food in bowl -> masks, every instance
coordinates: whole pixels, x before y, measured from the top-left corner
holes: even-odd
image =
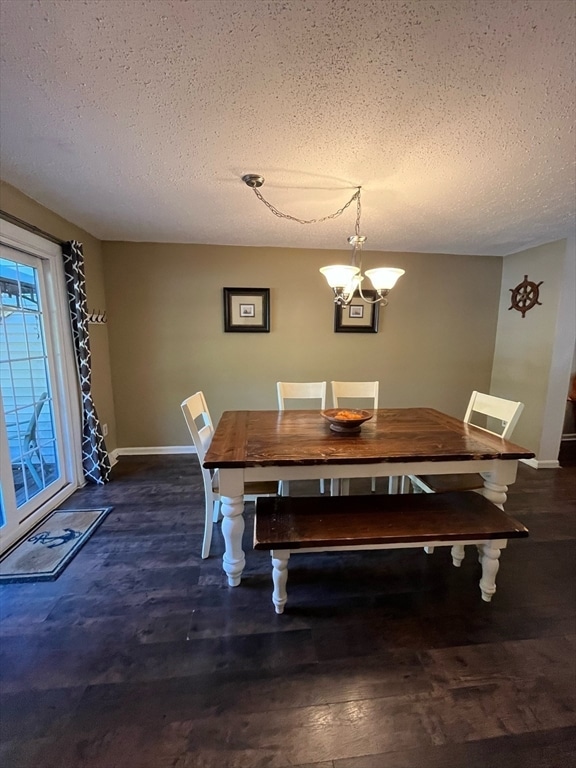
[[[373,413],[369,411],[364,410],[346,409],[341,408],[337,409],[330,409],[325,411],[321,411],[321,415],[330,423],[330,430],[337,432],[344,432],[349,434],[353,432],[359,432],[362,423],[372,418]]]
[[[357,420],[359,417],[362,418],[362,414],[357,411],[351,410],[339,410],[334,413],[332,417],[339,420],[351,420],[349,419]]]

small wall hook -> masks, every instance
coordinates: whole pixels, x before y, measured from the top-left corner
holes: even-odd
[[[106,310],[102,311],[98,310],[93,310],[87,314],[87,322],[90,324],[103,324],[107,323],[107,315]]]

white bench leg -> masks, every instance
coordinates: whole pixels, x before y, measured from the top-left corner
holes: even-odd
[[[479,583],[482,595],[482,599],[487,602],[490,602],[493,595],[496,591],[495,579],[499,569],[499,558],[501,553],[500,549],[494,546],[492,542],[486,542],[478,545],[478,549],[480,553],[480,560],[482,567],[482,577]]]
[[[452,562],[455,567],[460,567],[463,560],[465,556],[465,550],[464,545],[454,545],[451,549]]]
[[[288,574],[288,563],[290,556],[290,550],[272,550],[271,555],[273,568],[272,575],[274,587],[272,598],[275,608],[276,614],[282,614],[287,600],[287,595],[286,586]]]
[[[425,546],[424,549],[425,553],[429,555],[434,553],[434,547],[432,546]]]

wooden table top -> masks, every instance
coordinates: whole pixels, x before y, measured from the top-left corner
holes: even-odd
[[[204,468],[236,468],[260,466],[281,466],[423,461],[454,461],[502,459],[513,460],[531,458],[536,455],[526,449],[435,410],[427,408],[374,409],[372,419],[364,423],[360,433],[349,435],[333,432],[318,410],[252,411],[227,411],[223,413],[205,458]]]

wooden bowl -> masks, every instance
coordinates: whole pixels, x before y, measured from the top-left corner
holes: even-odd
[[[360,432],[362,423],[372,418],[374,413],[366,410],[339,408],[335,408],[321,411],[321,415],[330,423],[330,429],[335,432],[348,434]]]

